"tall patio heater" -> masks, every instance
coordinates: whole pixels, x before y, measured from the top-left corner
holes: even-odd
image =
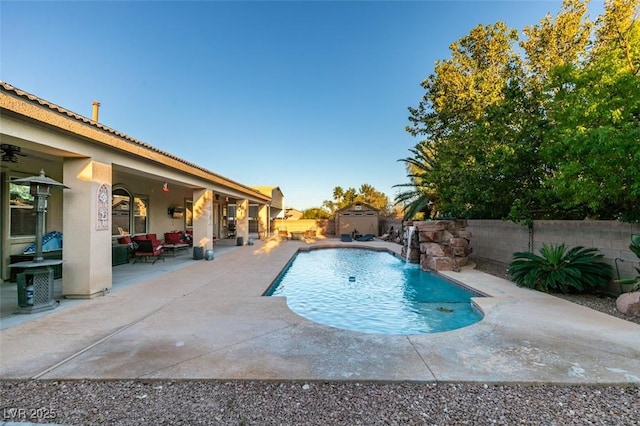
[[[36,215],[35,252],[33,261],[27,261],[11,264],[9,267],[20,268],[24,271],[17,274],[18,300],[19,310],[16,312],[29,314],[53,309],[59,305],[54,299],[54,271],[53,266],[60,265],[63,260],[53,259],[44,260],[42,248],[45,231],[44,215],[47,210],[47,201],[50,195],[51,188],[58,187],[69,189],[65,185],[45,176],[45,171],[41,170],[39,175],[15,180],[12,183],[28,183],[30,187],[30,193],[34,198]]]

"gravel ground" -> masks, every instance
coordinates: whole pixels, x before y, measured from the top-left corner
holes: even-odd
[[[577,304],[583,305],[595,310],[635,323],[640,324],[640,316],[628,316],[623,314],[616,309],[616,298],[607,295],[599,294],[577,294],[567,295],[558,293],[553,295],[570,301]],[[476,264],[476,269],[498,277],[509,279],[506,265],[475,258],[471,260]]]
[[[110,381],[104,382],[82,381],[73,382],[37,381],[9,382],[0,382],[0,397],[5,421],[55,422],[65,424],[90,425],[94,424],[129,425],[489,425],[640,425],[640,387],[582,386],[449,384],[321,382],[266,382],[244,381],[223,382],[209,381]]]
[[[16,381],[0,381],[0,406],[3,416],[0,422],[16,422],[53,423],[71,425],[299,425],[640,425],[640,386],[569,386],[514,384],[505,385],[465,383],[303,382],[190,380],[186,381],[50,381],[38,380]],[[562,296],[573,301],[612,315],[621,316],[615,309],[615,299],[595,296]],[[479,269],[505,278],[505,266],[475,260]],[[626,318],[637,323],[640,318]]]

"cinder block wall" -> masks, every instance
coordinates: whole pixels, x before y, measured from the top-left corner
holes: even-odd
[[[274,233],[281,229],[290,232],[303,232],[310,229],[315,229],[318,236],[319,235],[328,235],[332,233],[334,228],[332,221],[321,219],[311,219],[285,220],[284,222],[279,219],[272,220],[272,229]]]
[[[519,251],[527,251],[529,242],[529,233],[527,227],[510,222],[495,220],[468,220],[468,225],[467,230],[472,233],[470,245],[473,251],[471,256],[490,260],[506,264],[510,263],[513,253]]]
[[[564,243],[568,247],[580,246],[597,248],[614,268],[616,259],[621,278],[630,278],[638,275],[633,267],[639,267],[638,258],[629,249],[632,234],[640,234],[640,225],[611,221],[534,221],[532,230],[533,252],[537,253],[543,243],[550,244],[557,244]],[[530,243],[530,232],[527,226],[519,225],[509,221],[491,220],[468,220],[467,230],[472,232],[471,245],[473,251],[472,256],[507,264],[511,262],[513,253],[519,251],[528,251]]]

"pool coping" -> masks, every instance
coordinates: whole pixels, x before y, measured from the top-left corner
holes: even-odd
[[[482,297],[490,297],[468,285],[435,271],[423,271],[418,264],[408,262],[408,260],[396,252],[384,247],[371,247],[359,244],[346,244],[342,245],[332,244],[326,244],[315,246],[307,246],[298,248],[291,258],[262,294],[265,297],[272,297],[271,292],[275,290],[279,282],[289,269],[299,254],[314,251],[334,249],[352,249],[363,250],[387,253],[395,258],[413,266],[418,269],[427,274],[432,274],[444,280],[448,283],[471,294],[469,298],[469,302],[472,308],[481,315],[481,321],[485,314],[481,307],[474,301],[475,298]],[[409,334],[402,334],[405,335],[432,334],[430,333],[451,331],[455,329],[440,331]],[[360,331],[354,328],[342,327],[349,330]],[[277,297],[288,297],[280,295]],[[329,326],[329,324],[318,323]],[[382,334],[392,334],[390,333],[379,333]],[[471,325],[471,324],[463,326],[464,327]]]

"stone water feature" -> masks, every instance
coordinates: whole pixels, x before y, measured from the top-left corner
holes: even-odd
[[[411,263],[419,263],[422,270],[445,271],[450,270],[457,271],[461,267],[467,265],[468,257],[471,252],[469,244],[471,237],[471,232],[465,230],[467,226],[467,220],[435,220],[431,221],[417,221],[405,223],[405,242],[401,254]]]
[[[421,255],[420,250],[420,244],[419,237],[416,226],[411,224],[412,222],[407,223],[409,224],[405,224],[405,228],[403,236],[404,243],[401,254],[409,263],[420,263],[420,259]]]

